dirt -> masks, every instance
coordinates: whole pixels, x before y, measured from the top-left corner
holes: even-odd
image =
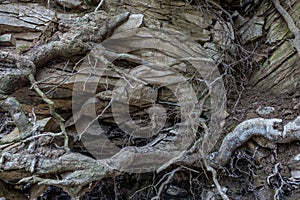
[[[240,99],[236,100],[232,100],[228,102],[229,106],[228,107],[228,111],[230,112],[230,116],[226,120],[226,129],[229,128],[229,125],[235,125],[247,119],[255,118],[259,117],[268,118],[277,118],[282,119],[284,123],[288,122],[296,118],[300,113],[300,105],[299,107],[300,99],[300,91],[295,91],[288,94],[286,93],[280,95],[276,95],[269,91],[260,91],[248,88],[246,88],[242,94]],[[267,106],[272,107],[276,110],[270,114],[264,115],[260,115],[255,111],[261,106]]]

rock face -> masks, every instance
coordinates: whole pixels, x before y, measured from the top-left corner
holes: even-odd
[[[6,45],[13,46],[15,45],[17,51],[21,53],[26,51],[30,49],[43,33],[44,35],[51,34],[51,27],[56,23],[56,19],[55,12],[39,4],[35,3],[19,4],[21,3],[11,3],[9,4],[1,4],[0,11],[0,35],[3,34],[5,35],[0,36],[2,38],[4,37],[6,41]],[[3,39],[1,39],[1,43],[4,43]],[[47,36],[50,37],[50,35]]]
[[[45,26],[50,22],[54,20],[56,14],[51,10],[50,10],[45,7],[38,4],[24,4],[26,5],[18,4],[5,4],[1,6],[0,11],[1,15],[0,26],[0,33],[14,32],[35,31],[33,32],[45,30]]]
[[[12,35],[13,34],[4,34],[0,36],[0,42],[1,46],[13,46],[15,45],[15,41]]]
[[[82,6],[83,2],[79,0],[56,0],[57,3],[61,6],[65,8],[72,9],[80,8]]]
[[[299,57],[289,41],[292,36],[280,15],[276,11],[269,0],[243,1],[234,0],[229,2],[241,4],[238,11],[227,12],[214,1],[204,1],[197,5],[191,4],[199,1],[189,1],[133,0],[127,1],[105,0],[101,10],[93,12],[99,1],[95,0],[53,0],[44,5],[25,0],[15,3],[0,1],[0,100],[6,99],[8,95],[14,97],[20,104],[19,108],[31,115],[33,122],[28,120],[28,124],[35,124],[35,120],[44,119],[45,123],[40,128],[38,134],[32,136],[32,141],[23,140],[15,145],[23,144],[27,146],[5,148],[12,156],[2,157],[2,150],[0,145],[1,161],[13,170],[18,169],[18,178],[9,176],[8,182],[27,177],[32,174],[59,173],[49,179],[56,181],[71,193],[80,195],[81,187],[107,176],[116,176],[115,172],[135,166],[144,167],[139,170],[152,171],[151,164],[160,166],[183,152],[188,156],[194,152],[183,151],[191,148],[207,157],[216,148],[221,136],[223,120],[229,114],[225,112],[226,94],[221,71],[234,69],[240,63],[247,65],[250,57],[255,57],[261,66],[251,79],[253,86],[262,90],[272,90],[276,93],[299,91],[300,74]],[[57,164],[51,161],[64,153],[60,139],[64,131],[71,137],[70,145],[73,152],[86,153],[103,161],[99,162],[80,154],[85,163],[94,163],[100,166],[96,171],[101,173],[106,166],[109,172],[81,182],[82,175],[77,166],[59,165],[61,170],[56,170]],[[168,196],[189,198],[189,190],[181,186],[179,187],[170,182],[165,189]],[[295,0],[284,6],[296,22],[299,15],[300,3]],[[45,97],[32,90],[28,81],[28,73],[33,74],[38,86],[49,98],[45,104]],[[104,158],[112,157],[116,146],[122,150],[116,155],[119,164],[112,159],[101,170]],[[273,113],[275,108],[261,106],[256,112],[263,117]],[[291,175],[295,178],[299,178],[299,158],[296,164],[291,162]],[[248,15],[244,5],[258,3],[257,10]],[[11,157],[24,154],[30,156],[22,158],[24,162],[10,164],[7,160],[20,161]],[[202,191],[202,198],[213,198],[217,190],[209,191]],[[152,154],[156,159],[154,163],[147,156],[147,167],[139,157]],[[0,181],[7,173],[0,162]],[[51,163],[53,167],[45,171],[39,164]],[[45,157],[45,162],[35,160],[36,152]],[[71,161],[79,156],[72,153],[65,156]],[[53,118],[53,109],[59,115],[62,119]],[[17,137],[19,133],[15,129],[9,136]],[[74,181],[72,186],[58,181]],[[88,167],[87,178],[95,169]],[[50,99],[55,104],[49,110]],[[270,147],[259,142],[253,140],[265,148]],[[41,139],[37,139],[40,133],[45,133]],[[51,156],[53,148],[57,154]],[[254,48],[255,43],[262,45]],[[53,180],[60,176],[62,180]],[[196,143],[201,138],[201,145]],[[247,74],[247,67],[243,66]],[[0,182],[0,196],[2,191]]]
[[[262,37],[263,35],[263,28],[265,21],[264,22],[264,17],[257,17],[255,16],[246,23],[240,28],[239,33],[241,35],[241,39],[243,43],[252,42]]]
[[[116,6],[116,1],[110,0],[105,2],[108,10],[113,11],[125,9],[133,13],[140,14],[140,9],[144,9],[143,15],[145,16],[144,22],[147,27],[165,28],[172,29],[179,31],[188,35],[194,40],[202,43],[210,41],[212,37],[213,31],[210,31],[210,26],[213,25],[213,16],[209,12],[205,10],[195,9],[195,7],[186,3],[182,1],[171,1],[167,2],[161,1],[151,1],[147,2],[140,0],[132,0],[129,4],[125,4],[121,7]]]
[[[299,55],[289,40],[294,37],[292,33],[289,30],[286,23],[283,18],[279,15],[275,8],[271,8],[271,2],[265,2],[260,9],[266,10],[266,20],[263,32],[265,35],[266,33],[265,44],[267,46],[262,48],[260,53],[267,58],[259,69],[257,73],[253,76],[252,81],[253,85],[258,89],[263,90],[270,90],[278,94],[287,92],[298,91],[300,90],[300,67],[299,69],[300,62]],[[288,2],[282,2],[283,6],[294,20],[296,22],[296,26],[300,27],[299,20],[300,6],[300,2],[295,0]]]
[[[296,180],[298,179],[299,181],[300,177],[300,154],[298,154],[289,161],[289,169],[292,177]]]

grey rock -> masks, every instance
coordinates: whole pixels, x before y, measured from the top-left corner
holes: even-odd
[[[295,110],[300,110],[300,102],[296,104],[293,108]]]
[[[50,22],[55,20],[55,12],[52,11],[43,6],[39,5],[40,4],[29,3],[25,5],[12,3],[10,4],[5,4],[1,5],[0,10],[0,34],[11,32],[15,32],[38,31],[44,31],[47,26]]]
[[[300,170],[292,170],[291,173],[292,177],[295,179],[300,179]]]
[[[0,35],[0,45],[3,46],[13,46],[15,45],[15,41],[12,35],[13,34],[3,34],[5,35]]]
[[[114,33],[120,33],[118,32],[126,31],[132,29],[141,27],[141,26],[143,23],[144,15],[142,14],[131,14],[126,22],[121,25],[122,26],[117,27]]]
[[[232,25],[228,22],[217,21],[213,28],[212,32],[213,36],[213,41],[217,44],[222,48],[227,49],[231,46],[232,42],[235,38],[233,29]]]
[[[203,190],[201,194],[201,199],[211,200],[215,200],[215,196],[216,196],[214,192],[205,190]]]
[[[291,175],[294,179],[300,179],[300,154],[298,154],[289,161],[288,165]]]
[[[290,31],[286,23],[282,17],[280,16],[278,12],[274,11],[267,17],[266,22],[266,24],[265,29],[268,30],[267,38],[266,43],[272,44],[280,41],[285,39],[294,37],[293,35]],[[291,1],[289,8],[287,5],[289,4],[283,5],[291,17],[295,22],[299,21],[299,15],[300,1],[293,1],[293,4]]]
[[[70,9],[74,9],[79,8],[83,5],[83,2],[79,0],[56,0],[56,3],[63,7]]]
[[[221,57],[220,53],[217,48],[215,44],[215,43],[210,42],[206,42],[203,47],[205,48],[206,52],[210,58],[211,58],[216,61],[220,61]]]
[[[275,93],[279,94],[290,91],[299,91],[300,76],[296,76],[300,73],[300,68],[297,68],[299,62],[299,58],[291,44],[290,41],[286,41],[279,46],[275,50],[264,63],[262,67],[257,71],[251,79],[254,84],[259,89],[271,91]],[[290,72],[293,71],[293,73]]]
[[[22,40],[29,41],[33,41],[34,39],[38,39],[40,37],[41,33],[42,32],[25,32],[21,33],[14,33],[13,36],[16,40]]]
[[[212,20],[210,16],[201,16],[195,15],[188,13],[183,12],[179,14],[181,16],[187,21],[196,25],[201,28],[205,29],[209,27],[212,23]]]
[[[19,53],[23,53],[29,50],[32,46],[32,42],[27,41],[23,40],[16,40],[16,45],[15,45],[17,50]]]
[[[239,33],[241,36],[242,42],[245,43],[253,41],[261,37],[262,37],[263,33],[263,29],[264,23],[265,23],[264,18],[260,17],[253,17],[252,19],[248,21],[245,25],[242,26],[239,32]]]
[[[186,195],[187,193],[187,191],[185,189],[177,187],[178,186],[170,185],[166,192],[168,194],[173,196],[177,196],[181,195],[179,196]]]
[[[265,106],[267,107],[260,105],[262,106],[260,106],[256,109],[256,113],[260,115],[267,115],[274,112],[275,110],[275,108],[273,107]]]
[[[235,26],[240,27],[245,24],[248,20],[246,19],[241,15],[240,14],[238,11],[234,11],[234,13],[232,15],[233,19],[234,17],[235,22]]]

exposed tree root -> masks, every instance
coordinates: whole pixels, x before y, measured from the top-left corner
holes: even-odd
[[[36,92],[40,95],[45,102],[49,105],[50,113],[54,118],[56,120],[59,122],[61,131],[61,134],[64,138],[64,147],[67,153],[68,152],[70,151],[69,145],[69,141],[68,136],[66,132],[65,124],[65,120],[55,111],[55,106],[54,102],[47,97],[43,91],[41,91],[37,84],[33,75],[34,74],[29,74],[29,76],[28,77],[32,85],[32,86]]]
[[[42,66],[44,64],[48,61],[57,58],[69,58],[76,55],[83,55],[87,53],[87,51],[91,50],[93,43],[99,43],[108,37],[113,31],[117,27],[128,19],[129,13],[127,12],[111,17],[107,16],[104,13],[98,12],[94,13],[91,13],[80,19],[80,21],[73,24],[71,22],[68,32],[59,35],[59,41],[52,41],[46,44],[37,47],[28,52],[28,55],[33,55],[31,58],[32,62],[38,67]],[[102,27],[99,29],[94,29],[96,28],[89,25],[89,19],[95,22],[97,26],[95,27]]]
[[[172,152],[170,153],[157,150],[158,149],[146,147],[136,148],[129,147],[123,149],[116,155],[109,159],[99,160],[95,160],[81,154],[71,153],[64,154],[56,158],[51,158],[41,155],[20,153],[16,154],[8,153],[2,154],[1,161],[1,170],[10,171],[16,170],[22,172],[23,170],[23,179],[18,183],[22,183],[26,182],[50,185],[54,185],[62,188],[73,197],[81,196],[85,192],[82,188],[93,182],[101,180],[102,178],[116,176],[123,172],[124,170],[128,171],[138,169],[142,172],[153,171],[157,166],[155,165],[161,165],[161,160],[170,159],[180,153]],[[58,173],[62,176],[62,180],[49,179],[41,178],[48,174],[55,174]],[[53,154],[61,155],[61,151],[57,150],[51,150]],[[35,175],[31,177],[28,177],[26,172],[30,172]],[[33,160],[37,160],[32,171]],[[143,166],[148,162],[148,166]],[[157,163],[153,162],[155,159]]]
[[[215,163],[222,166],[226,165],[229,161],[235,149],[236,149],[242,145],[254,136],[261,136],[274,143],[288,143],[296,140],[300,140],[300,117],[297,117],[295,120],[288,123],[282,128],[281,121],[283,120],[279,119],[266,119],[260,118],[250,119],[243,122],[236,127],[235,130],[230,133],[224,138],[220,148],[216,154],[212,156]]]

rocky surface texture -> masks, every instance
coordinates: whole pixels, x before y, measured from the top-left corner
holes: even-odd
[[[0,0],[0,195],[8,199],[176,199],[295,199],[299,198],[300,172],[299,151],[300,125],[300,104],[299,31],[300,2],[296,0],[284,1],[273,0],[241,1],[190,1],[130,0],[126,1],[108,0],[82,0],[20,1]]]
[[[264,90],[271,90],[277,93],[283,93],[295,90],[295,91],[299,91],[300,76],[299,65],[299,54],[294,46],[294,42],[293,38],[295,37],[282,17],[273,6],[271,2],[267,2],[261,6],[260,11],[266,16],[263,31],[265,42],[262,46],[258,46],[258,53],[266,57],[261,68],[256,73],[253,77],[252,80],[254,87],[260,88]],[[300,28],[299,18],[300,2],[298,1],[291,1],[287,2],[282,2],[283,7],[285,8],[295,22],[295,25]]]

